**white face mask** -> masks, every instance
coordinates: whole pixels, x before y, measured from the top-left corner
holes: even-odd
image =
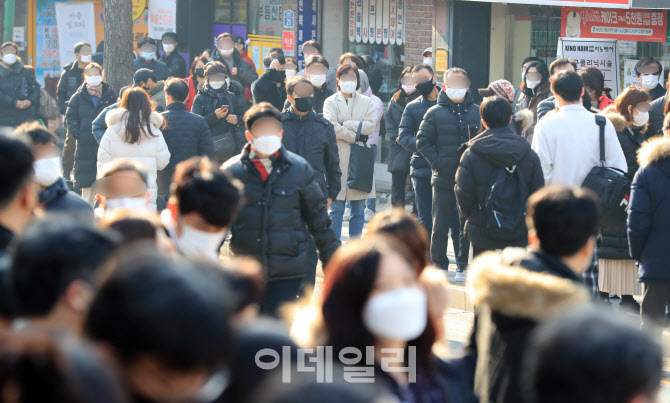
[[[163,44],[163,48],[165,52],[170,53],[174,51],[175,47],[175,45],[173,44]]]
[[[637,115],[633,116],[633,125],[639,127],[643,126],[648,122],[649,118],[649,112],[639,112],[639,110]]]
[[[103,81],[102,76],[86,76],[86,83],[89,85],[94,87],[100,85],[102,82]]]
[[[17,56],[14,54],[7,54],[3,56],[3,62],[9,65],[13,65],[16,61],[17,60]]]
[[[129,197],[127,198],[121,198],[111,199],[109,198],[105,200],[105,210],[109,211],[121,208],[124,208],[134,210],[140,210],[147,209],[147,201],[143,198],[135,198]]]
[[[433,62],[433,58],[431,57],[427,57],[423,59],[423,63],[428,65],[431,66],[432,66]]]
[[[88,64],[89,63],[92,61],[92,55],[81,55],[81,62]]]
[[[234,48],[230,48],[232,49],[220,49],[220,54],[225,57],[232,55],[234,51]]]
[[[446,88],[446,93],[447,97],[453,101],[459,101],[465,98],[468,89],[466,88],[456,89],[458,88]]]
[[[527,87],[531,89],[533,89],[537,87],[541,82],[541,80],[527,80],[526,83]]]
[[[382,293],[369,298],[363,309],[362,316],[363,322],[366,327],[373,335],[396,341],[409,341],[415,339],[423,333],[427,324],[427,297],[423,290],[416,288],[402,288]]]
[[[255,150],[264,155],[272,155],[278,151],[281,147],[281,137],[274,135],[266,135],[261,137],[253,139],[253,146]]]
[[[215,89],[219,89],[224,85],[225,81],[210,81],[209,83],[212,88]]]
[[[230,78],[226,78],[225,81],[226,84],[229,88],[230,86]]]
[[[357,82],[349,81],[342,81],[344,82],[340,82],[340,89],[342,93],[348,94],[352,94],[356,92]]]
[[[56,158],[43,159],[35,161],[33,167],[35,172],[34,181],[40,185],[47,187],[52,185],[60,178],[61,164],[61,157],[54,157]]]
[[[175,242],[178,249],[187,258],[198,260],[203,259],[218,260],[218,249],[221,245],[226,235],[226,231],[212,233],[199,230],[182,223],[182,232]]]
[[[294,70],[285,70],[285,74],[287,79],[294,77],[296,75],[296,71]]]
[[[415,92],[416,90],[416,86],[414,85],[402,85],[402,89],[404,90],[407,95],[409,95]]]
[[[646,76],[642,76],[640,81],[642,85],[645,90],[651,90],[655,88],[659,83],[659,77],[654,75],[644,75]]]
[[[525,81],[526,71],[527,70],[522,70],[521,76],[521,80],[522,82]]]
[[[310,80],[313,85],[318,88],[322,88],[320,87],[326,82],[327,76],[325,75],[310,75]]]

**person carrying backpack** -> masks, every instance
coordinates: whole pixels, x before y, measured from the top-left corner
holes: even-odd
[[[530,195],[544,186],[544,179],[539,157],[524,138],[514,133],[509,126],[513,115],[511,103],[495,95],[486,99],[480,106],[480,114],[485,131],[468,142],[462,147],[467,147],[462,156],[456,175],[455,195],[460,212],[466,219],[464,235],[473,244],[473,255],[476,256],[487,250],[496,250],[511,246],[526,246],[528,242],[527,230],[525,220],[526,203]]]

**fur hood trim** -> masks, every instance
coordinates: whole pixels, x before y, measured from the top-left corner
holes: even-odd
[[[117,108],[108,112],[105,118],[105,121],[108,127],[121,122],[125,123],[125,115],[127,110],[123,108]],[[158,112],[152,111],[150,115],[150,122],[155,128],[160,129],[164,123],[164,119]]]
[[[642,144],[642,145],[638,151],[637,159],[640,167],[645,167],[659,161],[670,157],[670,138],[662,137],[659,136],[651,139]]]
[[[520,267],[515,267],[506,263],[526,254],[525,250],[518,248],[506,249],[503,253],[491,252],[484,254],[473,262],[468,271],[467,283],[466,288],[472,302],[476,306],[483,304],[489,305],[490,309],[508,316],[524,318],[538,321],[545,318],[565,311],[567,307],[587,303],[589,299],[587,292],[576,285],[570,280],[543,273],[533,272]]]
[[[526,130],[531,127],[534,123],[534,116],[532,112],[528,109],[522,109],[514,114],[514,121],[521,122],[521,126],[522,130]]]
[[[610,105],[602,111],[600,114],[606,117],[613,125],[617,133],[621,132],[627,128],[633,128],[633,123],[626,120],[624,116],[618,113],[614,105]],[[648,128],[648,123],[640,128],[640,132],[645,133]]]

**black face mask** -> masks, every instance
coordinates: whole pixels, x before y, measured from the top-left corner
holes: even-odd
[[[418,84],[416,85],[416,89],[418,93],[419,93],[423,96],[426,97],[432,92],[435,87],[435,85],[432,81],[432,80],[424,83]]]
[[[274,83],[279,83],[284,81],[286,76],[285,71],[281,70],[276,70],[271,72],[270,73],[270,77]]]
[[[295,104],[295,109],[300,112],[308,112],[312,110],[314,102],[314,98],[313,97],[310,97],[306,98],[294,98]]]
[[[196,68],[195,70],[195,74],[199,77],[202,78],[204,78],[204,68]]]

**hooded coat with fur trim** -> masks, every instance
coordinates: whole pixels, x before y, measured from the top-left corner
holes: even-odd
[[[617,113],[614,107],[610,106],[602,112],[612,123],[617,133],[617,136],[625,157],[628,168],[627,177],[632,181],[639,167],[637,160],[637,153],[643,141],[647,126],[639,127],[635,127],[632,122],[628,122],[625,117]],[[626,223],[623,216],[621,221],[617,226],[608,225],[610,226],[603,225],[601,229],[601,235],[598,241],[598,254],[599,258],[620,260],[627,260],[631,259],[626,231]]]
[[[628,216],[628,234],[631,256],[639,262],[638,273],[640,282],[670,283],[670,269],[668,265],[670,261],[670,250],[667,243],[670,238],[670,139],[662,137],[650,140],[643,144],[638,154],[638,160],[640,168],[632,184],[631,200]]]
[[[526,401],[521,385],[521,370],[530,336],[539,323],[576,306],[588,303],[589,297],[585,289],[580,286],[578,276],[558,260],[542,252],[528,253],[522,248],[509,248],[499,253],[489,252],[476,259],[469,268],[466,288],[476,309],[475,320],[465,360],[475,360],[474,389],[481,402],[517,403]]]
[[[153,111],[150,116],[151,134],[147,136],[143,127],[140,142],[132,144],[126,141],[126,127],[128,116],[126,109],[119,108],[109,112],[106,117],[106,121],[108,128],[101,141],[98,151],[98,159],[97,163],[98,169],[105,163],[116,159],[127,158],[141,162],[147,166],[149,175],[147,189],[150,193],[150,201],[151,207],[156,208],[157,190],[157,171],[162,170],[168,165],[171,156],[164,138],[160,130],[164,122],[163,116]]]

